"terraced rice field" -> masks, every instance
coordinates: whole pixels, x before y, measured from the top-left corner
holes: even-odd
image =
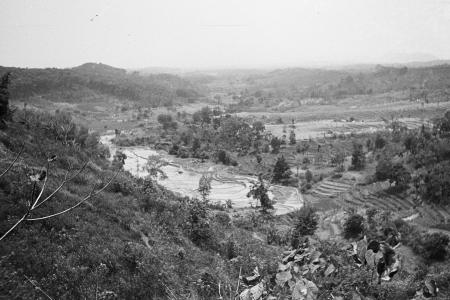
[[[352,188],[353,184],[346,182],[341,182],[329,180],[323,180],[320,184],[313,189],[311,193],[320,197],[334,197],[340,194],[348,191]]]
[[[383,192],[362,192],[353,189],[353,182],[325,180],[312,189],[310,195],[317,200],[321,199],[328,201],[333,199],[345,206],[360,208],[374,208],[395,213],[406,220],[410,221],[413,220],[418,223],[427,226],[439,224],[450,223],[450,206],[418,205],[411,199]]]
[[[410,219],[414,219],[418,222],[427,225],[446,223],[450,222],[450,207],[427,205],[421,205],[415,204],[412,200],[383,192],[379,193],[371,193],[364,195],[360,193],[354,193],[349,197],[345,197],[345,202],[351,204],[352,206],[367,207],[373,207],[382,210],[394,212],[398,214],[402,217],[408,220]]]
[[[297,139],[306,140],[306,139],[328,137],[334,134],[338,135],[342,134],[347,135],[361,133],[368,133],[380,131],[386,129],[386,123],[381,120],[376,120],[356,121],[348,122],[344,120],[319,120],[317,121],[313,121],[294,123],[295,128],[291,128],[291,124],[271,124],[265,125],[266,130],[272,133],[273,135],[278,136],[288,135],[291,130],[294,130]],[[428,123],[416,118],[400,118],[398,121],[404,124],[411,129],[420,127],[423,124],[427,125]]]
[[[254,199],[247,197],[248,192],[253,184],[258,179],[251,177],[232,174],[222,171],[216,171],[212,166],[209,171],[203,172],[192,170],[188,170],[179,165],[171,163],[161,168],[168,177],[165,179],[158,179],[158,183],[170,190],[183,196],[194,197],[200,198],[200,196],[197,190],[199,181],[203,174],[208,174],[211,178],[211,193],[209,196],[210,202],[218,202],[224,204],[229,200],[233,203],[233,208],[244,208],[254,206],[257,204]],[[276,214],[284,214],[290,212],[303,206],[303,199],[297,188],[281,186],[270,186],[269,193],[269,197],[275,201],[274,207]],[[120,150],[128,157],[125,161],[124,169],[134,175],[140,177],[146,177],[148,174],[144,167],[147,161],[146,157],[160,154],[154,150],[146,147],[121,147]],[[114,135],[111,135],[102,137],[101,142],[109,146],[111,153],[115,153],[118,149],[110,141]],[[172,157],[165,155],[161,158],[170,162]]]

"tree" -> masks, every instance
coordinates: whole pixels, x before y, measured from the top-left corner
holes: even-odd
[[[428,233],[415,239],[413,243],[413,248],[415,252],[416,252],[425,258],[429,260],[444,260],[447,255],[447,247],[450,241],[448,236],[445,234],[437,232],[428,235]]]
[[[291,130],[290,133],[289,137],[289,141],[290,145],[295,145],[296,143],[296,136],[294,130]]]
[[[122,170],[125,163],[126,158],[127,160],[127,155],[124,153],[118,150],[114,155],[113,158],[112,165],[116,168],[120,170]]]
[[[282,156],[277,159],[273,171],[273,175],[272,182],[277,183],[283,182],[284,181],[290,178],[291,174],[291,170],[289,166],[284,157],[285,156]]]
[[[196,150],[199,150],[201,146],[200,140],[198,138],[194,138],[192,145],[192,152],[194,153],[198,151]]]
[[[2,76],[0,80],[0,122],[4,122],[4,121],[7,117],[9,113],[9,99],[10,95],[9,92],[8,87],[10,83],[10,72],[8,72]]]
[[[219,150],[217,153],[217,160],[223,164],[226,165],[230,165],[231,161],[231,160],[228,154],[225,150]]]
[[[252,197],[260,202],[261,207],[265,212],[267,209],[271,209],[274,207],[273,206],[270,199],[268,195],[268,188],[265,186],[261,173],[258,177],[258,182],[255,182],[252,186],[250,190],[247,195],[247,197]]]
[[[365,154],[363,150],[363,146],[361,144],[355,143],[353,144],[352,163],[352,168],[355,170],[360,170],[364,169],[365,165]]]
[[[281,144],[281,140],[276,137],[273,137],[271,140],[270,144],[271,144],[272,149],[272,153],[275,154],[279,153],[280,148]]]
[[[363,216],[360,215],[355,213],[353,213],[345,220],[344,227],[344,237],[348,239],[351,238],[355,238],[360,236],[360,235],[364,230],[364,220]]]
[[[210,124],[211,122],[211,117],[212,113],[211,109],[207,106],[206,106],[201,109],[200,114],[202,124],[207,123],[205,124]]]
[[[152,179],[158,179],[158,177],[163,180],[167,178],[167,174],[161,169],[164,167],[168,165],[169,163],[165,160],[164,160],[159,156],[154,155],[150,155],[147,159],[147,163],[145,167],[148,173],[148,176]]]
[[[201,196],[203,201],[206,203],[208,202],[208,196],[210,195],[211,189],[211,181],[212,181],[211,177],[204,175],[203,174],[199,181],[199,185],[198,190]]]
[[[378,133],[375,139],[375,148],[378,149],[382,149],[386,144],[386,142],[384,138],[379,134]]]
[[[375,178],[380,181],[384,181],[390,179],[392,176],[393,170],[392,166],[392,162],[387,159],[386,157],[381,157],[377,164],[375,175]]]
[[[345,158],[345,154],[341,151],[338,151],[332,156],[331,161],[332,165],[336,166],[341,170],[343,171],[344,167]]]
[[[262,121],[257,121],[253,123],[252,128],[255,134],[257,139],[259,139],[260,138],[262,133],[265,131],[265,127]]]
[[[178,124],[177,123],[177,122],[173,120],[172,115],[168,114],[159,114],[157,118],[158,121],[162,126],[164,130],[172,129],[176,129]]]
[[[315,209],[311,207],[307,206],[303,206],[301,209],[296,211],[294,216],[295,220],[295,226],[292,232],[291,243],[292,246],[295,250],[299,246],[300,238],[306,235],[312,235],[316,231],[318,224],[319,218]]]
[[[312,172],[308,169],[309,170],[306,170],[305,174],[305,178],[308,184],[309,183],[312,181],[313,177],[313,176]]]
[[[403,143],[406,149],[406,150],[410,151],[412,155],[416,154],[416,152],[419,142],[418,138],[414,135],[412,134],[408,134],[410,135],[406,136]]]
[[[428,173],[424,177],[423,181],[424,187],[420,190],[422,190],[422,198],[429,202],[437,204],[445,205],[450,204],[450,175],[448,171],[450,168],[450,161],[445,161],[445,162],[437,164],[431,168]]]
[[[393,165],[392,170],[392,175],[389,179],[390,183],[394,183],[397,188],[397,189],[401,191],[407,189],[408,185],[411,180],[411,175],[409,171],[400,163],[397,163]]]

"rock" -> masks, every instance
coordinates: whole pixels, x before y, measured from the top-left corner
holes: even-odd
[[[276,278],[276,282],[279,286],[283,287],[287,281],[288,281],[293,277],[288,269],[287,271],[285,271],[277,273]]]
[[[296,284],[293,289],[292,294],[292,300],[313,300],[317,299],[317,296],[319,291],[317,287],[313,282],[308,280],[304,278],[300,278],[302,279],[297,280]]]
[[[324,276],[328,276],[334,272],[335,270],[335,266],[331,263],[330,263],[324,273]]]
[[[262,299],[262,297],[264,290],[264,283],[262,280],[260,283],[250,288],[246,289],[239,295],[239,299],[242,300],[255,300]]]

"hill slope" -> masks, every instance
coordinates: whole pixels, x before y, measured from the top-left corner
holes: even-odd
[[[32,69],[0,67],[0,74],[12,72],[12,82],[10,89],[11,99],[22,99],[34,96],[45,96],[50,99],[61,102],[79,102],[86,95],[97,94],[146,103],[153,106],[170,105],[178,98],[182,100],[199,96],[198,88],[188,81],[175,75],[161,74],[141,76],[136,72],[127,74],[126,70],[102,64],[87,63],[74,68],[64,69],[49,68],[45,69]]]

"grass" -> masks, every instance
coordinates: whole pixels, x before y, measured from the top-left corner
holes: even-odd
[[[122,299],[158,299],[167,298],[173,293],[179,298],[209,299],[216,296],[217,288],[208,289],[205,279],[235,287],[240,268],[247,274],[257,265],[264,274],[270,273],[277,259],[279,251],[278,246],[268,246],[253,236],[253,231],[238,228],[232,223],[225,222],[223,217],[215,217],[213,210],[207,213],[208,226],[203,228],[207,232],[206,239],[197,242],[190,233],[192,226],[189,216],[192,208],[190,203],[153,183],[136,179],[123,171],[107,189],[76,209],[57,217],[38,222],[24,222],[0,244],[0,296],[11,299],[42,297],[42,293],[29,282],[28,278],[54,299],[92,299],[110,294]],[[50,190],[60,183],[69,165],[78,167],[86,161],[90,161],[85,171],[36,211],[36,216],[51,214],[69,206],[91,190],[92,184],[104,182],[114,171],[97,146],[65,145],[42,127],[38,117],[31,126],[12,122],[7,130],[0,132],[0,151],[5,154],[0,166],[2,171],[24,144],[24,150],[17,165],[0,180],[0,194],[2,198],[0,205],[0,229],[3,234],[24,211],[27,198],[30,194],[29,172],[42,167],[50,154],[58,155],[48,179]],[[236,256],[234,260],[230,260],[226,250],[230,241],[235,244]]]

